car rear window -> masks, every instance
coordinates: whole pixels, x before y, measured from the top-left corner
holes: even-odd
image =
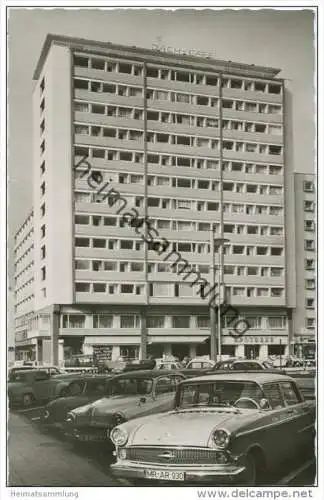
[[[264,384],[263,388],[266,399],[268,400],[272,408],[275,409],[283,408],[284,404],[281,393],[278,383],[266,383],[268,384]]]

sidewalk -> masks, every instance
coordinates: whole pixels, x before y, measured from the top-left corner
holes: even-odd
[[[24,420],[20,415],[10,414],[8,426],[9,433],[8,444],[8,486],[68,486],[73,487],[90,486],[121,486],[117,480],[98,469],[92,458],[76,454],[70,444],[59,440],[47,434],[42,434],[32,422]]]

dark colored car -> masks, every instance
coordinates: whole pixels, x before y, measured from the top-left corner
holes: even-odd
[[[186,378],[178,371],[141,370],[116,375],[111,382],[106,395],[92,403],[74,409],[67,415],[65,433],[75,441],[91,443],[98,442],[111,446],[110,437],[110,430],[119,423],[140,417],[170,410],[173,406],[175,394],[178,383]]]
[[[71,383],[65,390],[67,396],[53,400],[46,405],[41,414],[41,423],[47,427],[62,429],[68,413],[76,408],[86,405],[95,401],[100,398],[109,391],[108,386],[113,377],[108,375],[83,375]]]
[[[78,379],[78,375],[63,374],[53,375],[48,371],[44,370],[36,369],[35,370],[19,371],[10,375],[9,381],[7,385],[9,404],[10,407],[19,406],[27,407],[32,405],[35,403],[42,403],[50,401],[52,399],[66,395],[70,385],[73,381]]]

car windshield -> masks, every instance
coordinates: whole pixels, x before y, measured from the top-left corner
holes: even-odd
[[[110,388],[110,395],[114,396],[117,395],[146,395],[152,392],[153,383],[152,379],[141,378],[135,379],[137,378],[124,378],[119,380],[114,381]]]
[[[264,360],[263,365],[266,369],[273,369],[273,364],[267,361],[265,361]]]
[[[179,408],[188,408],[200,406],[210,406],[214,407],[223,406],[232,406],[239,398],[250,398],[259,403],[264,396],[260,387],[255,382],[235,381],[230,381],[223,380],[205,383],[183,384],[180,390]]]

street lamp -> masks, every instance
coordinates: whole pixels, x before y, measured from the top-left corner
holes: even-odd
[[[217,307],[215,303],[215,296],[213,295],[210,302],[210,349],[211,359],[216,361],[221,359],[221,343],[222,335],[221,312],[222,299],[224,295],[223,290],[220,289],[223,285],[223,269],[224,265],[223,258],[223,245],[231,240],[224,238],[215,238],[215,226],[212,224],[210,235],[211,265],[210,263],[211,273],[211,289],[213,293],[216,282],[215,253],[215,245],[218,245],[218,254],[219,258],[218,263],[218,284]],[[216,306],[217,308],[217,319],[216,316]]]

